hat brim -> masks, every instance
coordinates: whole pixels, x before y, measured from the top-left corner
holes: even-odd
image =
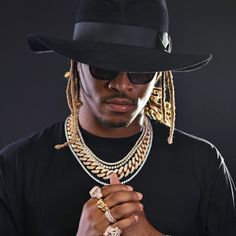
[[[29,47],[33,52],[40,53],[55,52],[68,58],[87,64],[109,70],[136,72],[150,72],[165,71],[169,70],[179,72],[184,72],[196,70],[206,65],[211,59],[213,55],[188,55],[184,54],[182,55],[164,52],[155,49],[132,46],[121,45],[96,42],[78,41],[64,40],[51,38],[35,35],[28,35],[28,41]]]

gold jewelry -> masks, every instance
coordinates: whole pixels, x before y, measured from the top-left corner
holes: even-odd
[[[112,215],[110,209],[109,209],[105,211],[105,216],[109,223],[113,223],[118,222],[116,220]]]
[[[104,212],[107,212],[105,211],[109,210],[109,208],[102,199],[99,199],[96,204],[98,205],[96,206]]]
[[[159,122],[164,124],[169,127],[170,127],[170,130],[168,139],[168,143],[171,144],[173,143],[173,139],[175,124],[175,94],[173,78],[171,71],[163,71],[158,74],[156,78],[156,84],[148,101],[145,107],[145,114],[152,119],[159,121]],[[170,99],[167,99],[167,93],[169,94],[168,98]]]
[[[108,180],[112,173],[116,173],[120,179],[127,178],[120,183],[126,183],[135,177],[141,169],[145,163],[147,159],[152,144],[153,132],[151,124],[148,118],[145,116],[143,130],[141,135],[134,146],[128,154],[123,158],[119,161],[115,162],[107,162],[102,160],[95,155],[84,142],[82,135],[79,128],[76,134],[75,142],[69,145],[72,152],[79,163],[89,176],[97,182],[102,185],[106,185],[109,184],[101,180]],[[74,137],[72,123],[72,119],[70,115],[65,122],[66,137],[68,142]]]
[[[94,186],[89,192],[90,196],[93,198],[101,199],[103,196],[101,190],[101,188],[97,186]]]
[[[113,227],[109,225],[106,229],[103,235],[104,236],[120,236],[122,232],[118,227]]]

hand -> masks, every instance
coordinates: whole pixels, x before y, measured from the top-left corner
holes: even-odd
[[[138,236],[165,236],[165,235],[156,230],[148,221],[145,215],[144,210],[141,210],[138,214],[138,221],[136,224],[132,225],[124,230],[123,229],[122,236],[129,236],[133,235]],[[111,184],[120,184],[119,177],[118,179],[117,175],[112,175],[111,178]]]
[[[110,209],[112,216],[118,221],[111,226],[115,227],[118,226],[122,231],[136,224],[138,220],[137,212],[139,212],[143,209],[139,202],[142,197],[138,193],[133,191],[132,187],[126,185],[120,184],[114,184],[102,187],[103,200]],[[76,236],[85,236],[103,235],[107,226],[110,224],[105,217],[104,212],[98,208],[96,204],[98,200],[91,198],[84,204],[77,233]],[[113,178],[111,177],[111,183]]]
[[[145,212],[141,212],[139,215],[138,213],[139,219],[137,223],[138,224],[133,225],[125,230],[123,231],[122,236],[129,236],[133,235],[138,236],[165,236],[165,235],[161,233],[152,226],[148,221],[144,213]]]

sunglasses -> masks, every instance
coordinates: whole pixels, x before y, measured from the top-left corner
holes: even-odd
[[[89,69],[91,74],[95,79],[102,80],[112,80],[116,78],[116,76],[121,72],[107,70],[98,68],[91,66],[89,66]],[[155,72],[147,73],[142,73],[128,72],[127,74],[128,78],[132,83],[137,84],[145,84],[150,82],[153,78],[155,74]]]

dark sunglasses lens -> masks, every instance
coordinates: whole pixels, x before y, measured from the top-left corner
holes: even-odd
[[[89,68],[90,70],[91,75],[95,78],[101,80],[110,80],[114,78],[117,74],[117,72],[106,70],[90,66]]]
[[[131,82],[138,84],[142,84],[149,83],[153,78],[155,74],[156,73],[128,73],[129,78]]]

